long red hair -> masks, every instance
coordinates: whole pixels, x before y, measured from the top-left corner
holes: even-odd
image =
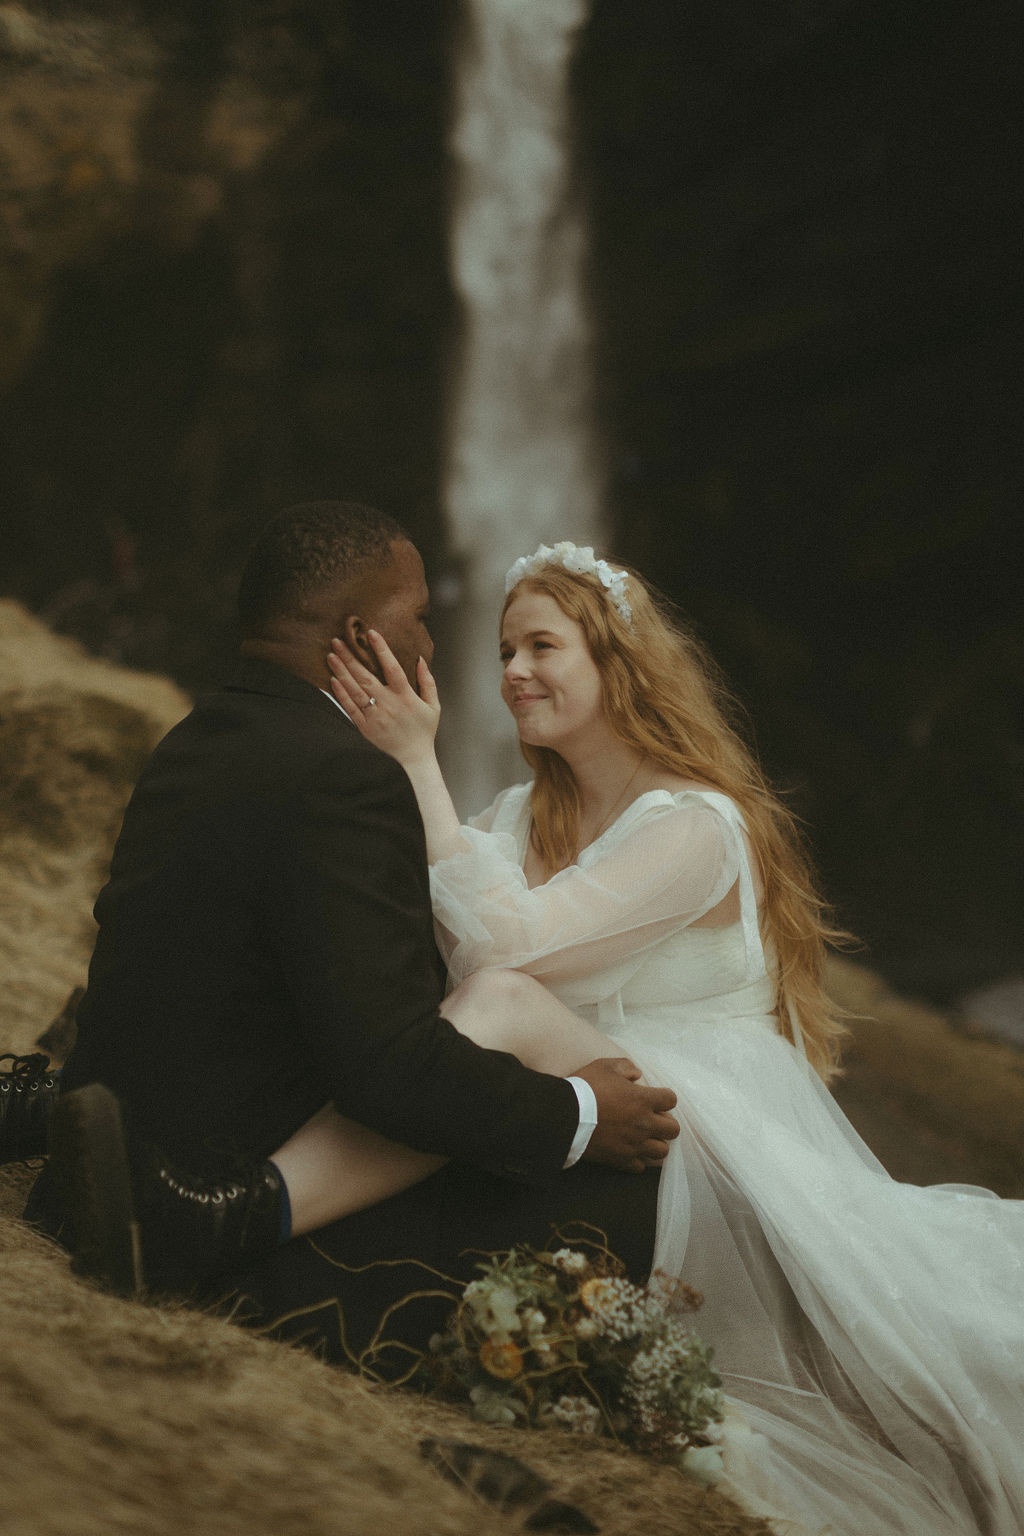
[[[615,562],[628,575],[629,624],[616,611],[596,578],[551,565],[523,579],[508,596],[501,614],[524,588],[548,595],[582,628],[591,655],[602,676],[606,715],[619,740],[676,775],[701,782],[727,795],[741,810],[763,878],[762,942],[775,953],[777,965],[777,1009],[781,1033],[791,1040],[790,1008],[798,1018],[808,1059],[826,1081],[838,1070],[838,1041],[844,1031],[839,1012],[824,993],[822,970],[827,944],[846,940],[816,888],[811,862],[796,820],[774,792],[736,726],[737,709],[715,663],[660,596],[631,568]],[[575,776],[554,750],[522,744],[521,750],[533,772],[532,837],[547,878],[576,860],[582,804]]]

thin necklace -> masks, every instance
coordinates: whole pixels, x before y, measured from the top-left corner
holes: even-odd
[[[595,842],[610,822],[613,814],[621,803],[636,779],[645,760],[641,758],[623,789],[598,826],[591,839],[591,843]]]

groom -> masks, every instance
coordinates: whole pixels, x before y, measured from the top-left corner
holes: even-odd
[[[336,633],[376,672],[366,630],[379,629],[412,681],[418,656],[432,657],[423,562],[397,522],[358,504],[323,502],[292,508],[270,523],[251,553],[240,588],[241,658],[225,690],[205,698],[161,743],[138,781],[96,910],[99,929],[76,1045],[63,1073],[61,1129],[27,1213],[78,1251],[79,1267],[107,1279],[92,1209],[75,1204],[79,1165],[92,1168],[108,1229],[128,1219],[116,1206],[119,1169],[109,1130],[74,1112],[103,1083],[123,1110],[147,1283],[155,1288],[244,1296],[240,1316],[314,1342],[329,1359],[364,1346],[386,1305],[425,1285],[425,1271],[397,1261],[414,1260],[461,1279],[470,1277],[476,1251],[545,1240],[551,1224],[585,1220],[600,1228],[639,1279],[650,1269],[659,1163],[675,1130],[671,1093],[634,1084],[610,1062],[593,1062],[568,1081],[529,1071],[510,1056],[473,1045],[439,1015],[443,979],[432,935],[423,832],[411,787],[400,768],[363,739],[329,695],[326,655]],[[369,1210],[287,1243],[287,1195],[268,1157],[330,1099],[341,1113],[399,1142],[453,1159],[439,1174]],[[418,1303],[389,1324],[389,1335],[421,1344],[437,1322],[436,1309]]]

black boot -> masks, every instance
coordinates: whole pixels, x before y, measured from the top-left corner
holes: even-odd
[[[103,1085],[94,1084],[64,1095],[55,1114],[51,1139],[51,1175],[73,1230],[73,1268],[119,1294],[170,1293],[187,1296],[207,1286],[218,1274],[241,1268],[274,1249],[280,1241],[282,1182],[275,1165],[264,1161],[241,1176],[223,1179],[198,1178],[181,1172],[157,1155],[148,1156],[139,1167],[131,1170],[118,1101]]]
[[[20,1056],[7,1053],[0,1055],[0,1063],[11,1062],[10,1068],[0,1070],[0,1163],[31,1159],[46,1155],[48,1148],[48,1125],[60,1091],[59,1073],[52,1068],[48,1056],[38,1053]]]
[[[267,1160],[234,1177],[218,1179],[197,1177],[176,1169],[164,1159],[154,1156],[146,1172],[133,1178],[136,1207],[141,1233],[146,1285],[150,1291],[188,1295],[225,1272],[237,1270],[276,1249],[281,1239],[282,1179],[276,1167]]]
[[[116,1096],[99,1083],[62,1095],[53,1113],[50,1131],[50,1157],[47,1174],[64,1216],[60,1239],[73,1251],[72,1268],[120,1295],[142,1294],[144,1281],[139,1234],[135,1219],[130,1172],[121,1113]]]

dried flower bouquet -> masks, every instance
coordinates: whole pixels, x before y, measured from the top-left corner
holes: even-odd
[[[713,1484],[723,1474],[719,1443],[724,1413],[720,1380],[712,1367],[710,1351],[688,1321],[703,1301],[699,1292],[656,1275],[645,1290],[626,1279],[621,1263],[604,1246],[587,1244],[593,1251],[564,1247],[548,1252],[521,1246],[487,1257],[477,1266],[481,1276],[466,1286],[445,1331],[433,1337],[423,1368],[430,1382],[446,1392],[468,1397],[479,1420],[504,1425],[560,1426],[579,1433],[610,1435],[622,1443],[676,1465],[702,1482]]]

